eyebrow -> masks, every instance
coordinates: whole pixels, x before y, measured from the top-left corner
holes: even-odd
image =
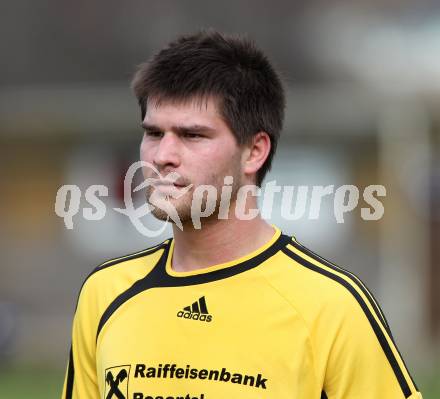
[[[180,126],[171,126],[171,131],[175,132],[179,134],[183,134],[191,132],[197,132],[195,133],[204,132],[212,132],[216,130],[211,127],[203,125],[195,124],[196,125]],[[153,124],[142,122],[141,127],[148,131],[154,132],[157,131],[162,131],[164,130],[160,127]]]

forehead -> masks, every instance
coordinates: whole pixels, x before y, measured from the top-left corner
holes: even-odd
[[[189,125],[194,125],[194,124],[207,126],[217,130],[228,128],[220,114],[218,108],[218,103],[212,96],[204,99],[194,98],[186,101],[170,100],[165,99],[160,101],[148,100],[146,114],[144,120],[145,123],[151,124],[165,128],[170,126]]]

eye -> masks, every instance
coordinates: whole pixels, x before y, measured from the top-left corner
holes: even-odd
[[[163,132],[157,131],[145,131],[145,135],[151,138],[161,138],[163,136]]]
[[[184,137],[190,139],[198,139],[204,137],[200,134],[196,133],[187,132],[183,134]]]

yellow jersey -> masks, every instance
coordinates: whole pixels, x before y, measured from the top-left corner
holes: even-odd
[[[175,241],[169,239],[154,247],[104,263],[92,272],[82,285],[73,322],[72,341],[62,399],[204,399],[311,399],[422,398],[394,342],[388,323],[377,302],[362,282],[353,274],[316,255],[277,228],[276,233],[268,243],[240,259],[188,272],[175,272],[171,266]]]

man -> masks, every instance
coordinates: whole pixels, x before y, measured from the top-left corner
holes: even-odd
[[[154,247],[104,263],[87,278],[81,290],[73,324],[72,346],[62,398],[131,398],[135,399],[180,398],[218,399],[231,398],[309,399],[314,398],[421,398],[393,340],[388,324],[376,301],[357,277],[318,256],[258,216],[249,218],[249,212],[257,207],[255,194],[241,187],[260,186],[270,167],[283,121],[285,99],[280,79],[264,55],[248,40],[209,31],[179,38],[139,68],[133,81],[133,89],[140,103],[144,133],[140,150],[144,177],[154,182],[147,187],[147,197],[157,218],[165,220],[174,209],[179,219],[173,226],[173,237]],[[222,193],[229,193],[229,202]]]

